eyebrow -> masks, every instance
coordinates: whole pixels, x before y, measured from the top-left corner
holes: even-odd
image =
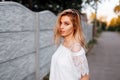
[[[65,23],[71,23],[68,21],[63,21]],[[63,22],[61,21],[60,21],[61,24]]]

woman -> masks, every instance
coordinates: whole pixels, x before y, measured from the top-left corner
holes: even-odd
[[[55,33],[54,35],[55,43],[59,45],[58,49],[56,51],[53,55],[52,57],[51,64],[50,75],[49,80],[89,80],[89,72],[88,63],[85,54],[85,40],[83,36],[82,28],[80,22],[80,16],[78,11],[74,9],[68,9],[66,10],[65,10],[58,15],[58,17],[55,28]]]

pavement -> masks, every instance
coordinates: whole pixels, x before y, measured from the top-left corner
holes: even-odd
[[[102,32],[101,36],[97,39],[97,43],[94,46],[90,52],[89,52],[87,57],[90,71],[90,80],[120,80],[120,33],[114,32]]]

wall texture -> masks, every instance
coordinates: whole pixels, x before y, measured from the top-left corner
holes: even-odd
[[[39,32],[40,37],[39,40],[39,52],[40,50],[39,57],[40,76],[41,79],[49,72],[51,57],[55,50],[56,50],[56,46],[54,46],[53,41],[53,27],[55,23],[56,17],[52,12],[46,10],[46,11],[39,12],[37,13],[33,12],[21,5],[17,3],[13,2],[0,2],[0,80],[35,80],[35,38],[35,25],[37,24],[36,21],[35,14],[38,14],[39,16],[38,24],[40,29]],[[85,36],[87,40],[88,41],[92,39],[92,25],[88,25],[85,21],[82,21],[83,31],[84,29]]]

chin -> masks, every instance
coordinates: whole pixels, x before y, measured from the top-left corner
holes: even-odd
[[[61,37],[67,37],[69,35],[61,35]]]
[[[65,34],[61,34],[62,38],[63,37],[67,36]]]

